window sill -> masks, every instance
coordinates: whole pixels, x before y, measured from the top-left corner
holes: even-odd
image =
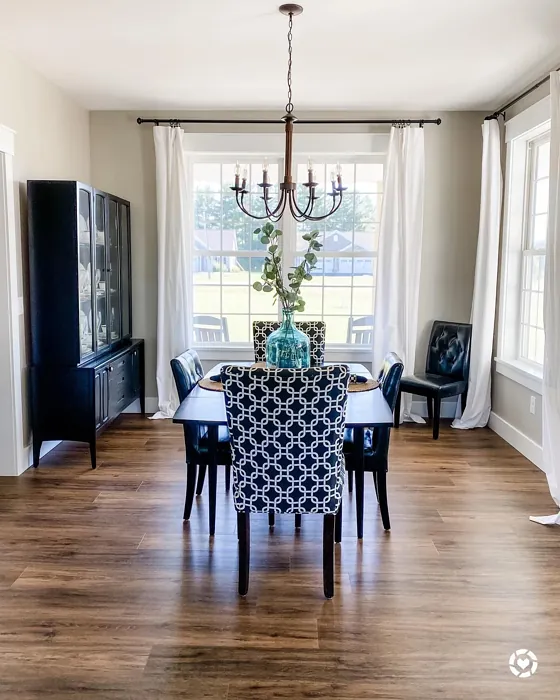
[[[495,358],[496,366],[496,372],[502,375],[542,396],[542,373],[528,365],[518,361],[509,361],[498,358]]]
[[[193,346],[202,361],[214,360],[218,362],[223,361],[248,361],[254,359],[254,354],[253,345],[222,344],[216,345],[212,344],[196,345]],[[332,362],[341,362],[370,363],[372,359],[372,350],[368,347],[336,345],[330,346],[327,345],[325,355],[327,361]]]

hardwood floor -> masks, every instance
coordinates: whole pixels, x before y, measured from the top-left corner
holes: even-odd
[[[216,537],[208,539],[207,493],[197,499],[190,523],[182,523],[185,474],[182,430],[169,422],[124,415],[99,442],[97,471],[90,470],[87,446],[64,444],[20,478],[0,480],[0,698],[63,700],[67,698],[123,699],[196,698],[239,700],[287,698],[422,700],[426,699],[535,700],[556,698],[560,684],[560,528],[548,529],[529,522],[528,515],[554,512],[544,475],[489,430],[455,431],[444,425],[439,442],[432,441],[429,427],[409,426],[393,432],[389,484],[392,532],[383,532],[370,475],[366,475],[365,538],[357,542],[352,502],[344,501],[343,543],[336,550],[336,598],[326,601],[322,589],[322,517],[304,516],[301,533],[294,532],[293,517],[276,517],[276,529],[270,534],[266,515],[252,517],[251,585],[246,600],[237,596],[237,549],[235,512],[220,472]],[[520,648],[532,649],[540,661],[535,677],[516,679],[508,669],[509,654]]]

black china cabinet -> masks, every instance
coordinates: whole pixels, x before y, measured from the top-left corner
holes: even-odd
[[[76,181],[28,181],[28,207],[31,339],[31,408],[34,466],[38,466],[42,442],[49,440],[72,440],[89,442],[92,467],[96,467],[96,436],[137,398],[144,413],[144,341],[132,338],[131,252],[130,203],[125,200]]]

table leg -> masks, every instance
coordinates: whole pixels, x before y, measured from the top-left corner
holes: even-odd
[[[208,428],[208,469],[209,491],[209,526],[210,536],[214,536],[215,532],[216,508],[217,476],[217,458],[218,436],[218,425],[210,425]]]
[[[364,492],[364,427],[354,428],[354,454],[355,476],[356,504],[357,534],[358,539],[363,539]]]

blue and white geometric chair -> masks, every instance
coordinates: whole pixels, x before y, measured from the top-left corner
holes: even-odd
[[[234,505],[238,514],[239,558],[239,595],[246,595],[249,581],[250,513],[322,514],[324,518],[323,541],[323,579],[325,596],[330,599],[334,593],[334,537],[335,517],[340,511],[344,479],[343,441],[349,376],[349,369],[344,364],[318,368],[272,370],[225,365],[221,370],[232,451]]]

